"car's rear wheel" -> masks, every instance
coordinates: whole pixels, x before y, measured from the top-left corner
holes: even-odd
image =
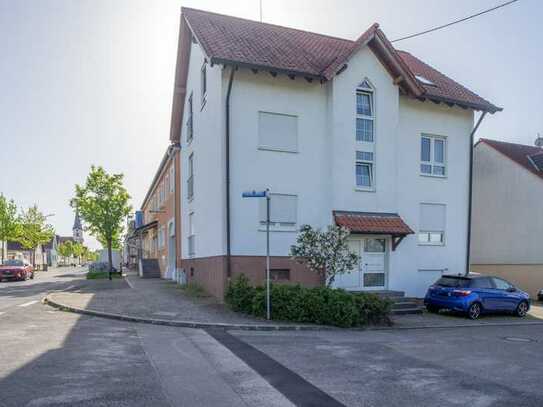
[[[521,301],[518,305],[516,309],[516,315],[519,317],[525,317],[527,314],[529,308],[529,304],[525,301]]]
[[[438,313],[440,309],[436,306],[435,305],[427,304],[426,307],[427,311],[431,313]]]
[[[470,306],[467,314],[470,319],[475,320],[479,318],[482,309],[480,303],[475,302],[470,305]]]

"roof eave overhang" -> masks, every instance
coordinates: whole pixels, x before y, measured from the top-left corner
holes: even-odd
[[[259,70],[272,72],[284,74],[290,76],[297,76],[319,80],[324,81],[327,79],[324,76],[312,73],[305,72],[296,70],[292,70],[287,68],[281,68],[258,64],[256,64],[217,57],[211,57],[209,61],[213,64],[224,65],[230,65],[242,68],[254,69]]]
[[[175,151],[171,144],[169,145],[165,152],[153,179],[149,188],[146,194],[141,206],[141,210],[143,210],[148,201],[150,196],[156,188],[156,185],[158,180],[162,174],[165,166],[170,160],[174,155],[171,151]]]
[[[425,94],[417,98],[422,101],[427,100],[432,101],[436,103],[443,103],[451,105],[456,105],[463,108],[472,109],[478,111],[483,111],[492,114],[503,111],[503,108],[495,106],[491,104],[486,105],[480,104],[461,101],[455,99]]]

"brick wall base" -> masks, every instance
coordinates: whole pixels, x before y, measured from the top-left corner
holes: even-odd
[[[187,281],[196,283],[200,285],[209,293],[221,301],[223,301],[226,288],[230,279],[227,276],[227,263],[226,256],[216,256],[211,257],[188,259],[182,259],[180,262],[180,267],[184,268],[187,277]],[[307,287],[321,286],[323,282],[320,276],[306,267],[294,261],[289,257],[270,257],[270,269],[285,269],[289,270],[290,277],[288,281],[283,280],[279,283],[292,284],[300,284]],[[231,278],[235,278],[242,273],[247,276],[253,285],[264,285],[266,277],[266,256],[231,256]]]

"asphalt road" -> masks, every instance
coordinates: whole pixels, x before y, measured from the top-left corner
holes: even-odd
[[[40,274],[35,279],[24,282],[0,282],[0,407],[41,406],[147,406],[151,407],[174,406],[292,406],[290,402],[258,374],[202,330],[185,329],[120,322],[57,311],[39,302],[49,291],[67,289],[71,290],[84,283],[81,269],[64,269]]]
[[[236,332],[212,331],[128,323],[56,311],[38,301],[47,293],[54,290],[74,290],[84,282],[82,271],[77,269],[62,269],[40,274],[33,282],[0,282],[0,406],[151,406],[372,406],[543,406],[543,326],[493,327],[404,331]]]

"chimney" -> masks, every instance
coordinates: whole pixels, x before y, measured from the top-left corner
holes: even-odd
[[[536,147],[543,148],[543,138],[539,132],[537,136],[537,137],[534,143]]]

